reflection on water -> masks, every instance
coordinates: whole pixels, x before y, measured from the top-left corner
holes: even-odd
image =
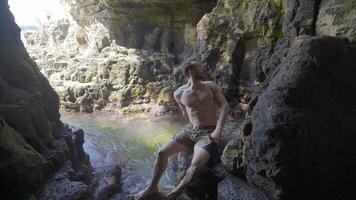
[[[141,182],[142,185],[145,185],[151,176],[154,159],[154,153],[162,143],[172,137],[172,135],[182,128],[184,122],[179,116],[171,117],[166,117],[154,120],[150,119],[137,119],[127,118],[109,113],[104,113],[86,114],[62,112],[61,117],[62,121],[78,128],[82,128],[85,132],[85,141],[84,148],[89,155],[91,162],[94,167],[100,167],[115,164],[119,164],[123,169],[123,176],[133,180],[124,181],[126,188],[130,188],[129,184],[135,184],[131,187],[136,187],[137,182]],[[168,177],[168,172],[162,178],[161,185],[171,185],[171,181]]]

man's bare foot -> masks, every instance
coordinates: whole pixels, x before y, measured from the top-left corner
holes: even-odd
[[[141,200],[150,194],[157,193],[158,193],[158,188],[156,187],[152,187],[148,186],[148,187],[141,191],[137,194],[135,195],[134,200]]]
[[[181,189],[178,189],[176,188],[174,189],[170,192],[169,192],[167,196],[168,198],[168,200],[176,200],[176,198],[180,195],[181,191]]]

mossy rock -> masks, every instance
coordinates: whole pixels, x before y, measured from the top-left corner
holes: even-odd
[[[130,68],[130,67],[129,63],[121,62],[119,62],[119,63],[113,66],[112,69],[109,74],[109,79],[111,84],[115,85],[119,85],[123,86],[127,84],[128,84],[130,76],[129,72]]]
[[[156,82],[150,82],[145,85],[146,89],[146,92],[144,96],[153,98],[158,96],[160,92],[161,88]]]
[[[142,95],[144,95],[146,92],[146,88],[144,86],[138,85],[136,85],[132,87],[130,91],[132,97],[136,97]]]
[[[108,98],[110,102],[122,101],[123,100],[129,97],[130,92],[129,91],[129,90],[124,89],[120,89],[122,90],[114,91],[110,94]]]
[[[164,88],[160,91],[157,101],[159,103],[165,103],[170,102],[174,100],[173,96],[174,88],[170,86]]]

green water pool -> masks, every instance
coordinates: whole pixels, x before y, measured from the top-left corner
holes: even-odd
[[[84,149],[89,155],[93,167],[100,167],[115,164],[119,164],[122,168],[124,173],[123,177],[132,175],[127,183],[133,185],[146,185],[151,175],[155,156],[154,155],[162,143],[171,138],[174,134],[180,130],[185,123],[180,116],[168,116],[157,119],[147,118],[149,117],[140,118],[124,117],[117,114],[105,113],[86,114],[61,112],[61,120],[65,123],[72,125],[85,131],[85,138]],[[168,168],[160,183],[162,185],[170,185],[171,182]]]

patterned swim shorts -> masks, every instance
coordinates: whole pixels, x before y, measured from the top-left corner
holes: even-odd
[[[211,154],[213,153],[216,148],[216,145],[212,139],[211,140],[210,134],[215,130],[215,126],[199,126],[195,127],[193,124],[189,123],[184,128],[183,126],[182,131],[175,134],[172,139],[179,143],[184,145],[188,147],[189,148],[193,148],[195,144],[204,149]]]

